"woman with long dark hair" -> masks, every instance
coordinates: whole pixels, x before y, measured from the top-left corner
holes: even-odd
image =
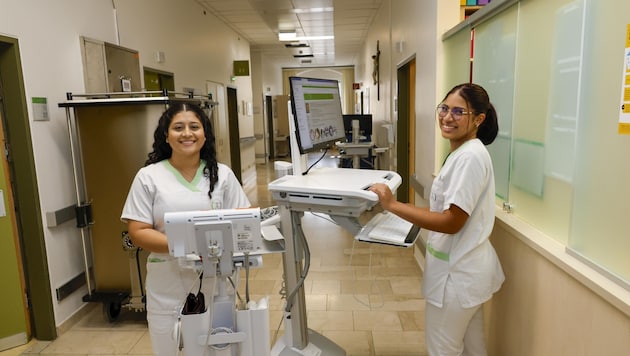
[[[149,153],[145,166],[138,171],[132,183],[121,217],[128,225],[129,236],[133,244],[150,252],[147,263],[146,288],[146,298],[147,316],[153,351],[157,355],[176,355],[178,346],[173,336],[173,330],[179,313],[188,293],[200,283],[199,275],[191,269],[182,269],[175,258],[169,255],[167,238],[165,234],[164,213],[169,212],[199,210],[245,208],[250,207],[250,203],[233,172],[225,165],[217,162],[214,135],[209,118],[199,106],[188,103],[174,103],[162,114],[154,133],[153,151]]]

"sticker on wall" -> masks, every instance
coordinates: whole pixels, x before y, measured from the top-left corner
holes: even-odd
[[[627,26],[625,50],[624,53],[624,67],[622,79],[621,98],[618,132],[619,134],[630,135],[630,23]]]
[[[48,112],[48,106],[46,97],[32,97],[33,121],[48,121],[50,120]]]

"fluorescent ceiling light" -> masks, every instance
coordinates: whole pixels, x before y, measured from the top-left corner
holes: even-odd
[[[280,30],[278,34],[278,37],[280,41],[295,41],[296,37],[297,39],[297,34],[295,30]]]
[[[282,41],[301,41],[322,40],[330,40],[334,39],[334,36],[312,36],[296,37],[294,33],[294,36],[289,38],[290,37],[283,36],[283,32],[279,32],[279,40]]]

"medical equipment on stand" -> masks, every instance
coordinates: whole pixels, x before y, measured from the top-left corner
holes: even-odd
[[[317,356],[346,356],[345,350],[324,336],[308,328],[307,323],[304,284],[310,266],[310,253],[307,241],[302,228],[301,219],[305,212],[329,214],[330,218],[357,238],[364,229],[358,218],[378,203],[378,196],[369,190],[370,186],[376,183],[385,183],[394,194],[402,182],[401,176],[393,171],[346,168],[319,168],[307,167],[308,158],[302,145],[308,140],[304,129],[318,121],[316,115],[306,115],[298,110],[292,110],[293,104],[289,102],[289,122],[292,174],[285,175],[269,183],[268,188],[277,204],[280,217],[280,230],[284,238],[283,266],[286,292],[286,299],[283,318],[286,333],[276,342],[271,351],[271,356],[294,356],[298,355]],[[298,86],[305,79],[295,78],[290,83],[298,88],[298,99],[305,99],[304,90]],[[326,102],[334,102],[332,99],[320,102],[309,102],[326,108]],[[325,113],[334,113],[333,108],[328,108]],[[307,104],[303,102],[295,106],[301,108]],[[293,120],[297,111],[299,115],[298,120]],[[301,135],[301,141],[297,137],[298,131]]]
[[[274,200],[278,202],[281,230],[285,238],[284,270],[286,287],[288,292],[284,314],[285,334],[270,351],[273,356],[307,355],[345,355],[345,351],[329,339],[307,327],[305,299],[303,284],[307,274],[310,261],[310,255],[300,220],[305,212],[327,213],[332,219],[351,233],[357,236],[363,227],[358,219],[366,210],[370,210],[378,201],[376,194],[368,190],[371,185],[378,182],[387,184],[394,193],[403,180],[396,172],[390,171],[341,168],[315,168],[305,175],[286,175],[271,182],[268,186]]]
[[[269,244],[261,238],[261,212],[259,208],[223,209],[203,211],[167,212],[164,219],[170,255],[179,258],[182,268],[192,268],[203,274],[201,283],[218,287],[212,288],[212,293],[204,298],[208,305],[196,314],[180,314],[180,321],[176,330],[183,354],[187,356],[249,356],[270,355],[269,312],[265,297],[258,304],[249,302],[246,309],[237,309],[236,294],[237,284],[233,283],[233,290],[228,287],[228,280],[239,275],[238,267],[262,266],[262,254],[282,251],[277,246]]]

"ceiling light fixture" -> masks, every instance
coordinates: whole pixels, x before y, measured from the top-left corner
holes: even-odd
[[[287,48],[306,48],[310,46],[306,43],[286,43],[285,46]]]
[[[294,30],[280,30],[278,33],[278,39],[281,41],[296,41],[297,35],[296,31]]]
[[[290,37],[290,38],[280,32],[279,35],[279,40],[282,41],[302,41],[323,40],[330,40],[334,39],[334,36],[314,36],[294,37]]]

